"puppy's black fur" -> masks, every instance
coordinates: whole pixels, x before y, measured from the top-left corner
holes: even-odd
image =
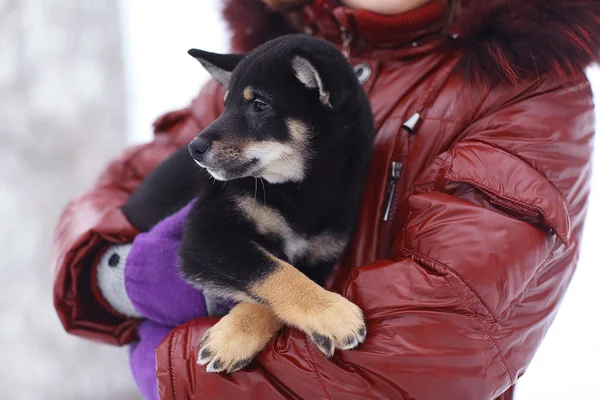
[[[224,56],[195,51],[189,53],[214,65],[220,64],[228,70],[236,68],[230,79],[224,113],[197,137],[221,140],[261,142],[265,141],[288,142],[292,138],[285,120],[294,120],[306,125],[309,143],[298,156],[306,161],[304,176],[299,179],[283,178],[283,182],[271,183],[261,178],[260,171],[244,178],[244,165],[232,164],[233,179],[224,184],[206,184],[187,221],[181,250],[182,270],[186,278],[199,286],[217,286],[242,291],[268,273],[271,267],[253,247],[259,244],[278,257],[289,262],[322,285],[340,254],[318,263],[311,263],[303,252],[294,256],[286,254],[284,239],[273,234],[263,234],[257,231],[255,224],[236,211],[236,196],[245,195],[279,212],[297,235],[308,239],[324,232],[330,232],[350,240],[357,216],[366,170],[370,160],[373,132],[373,120],[369,102],[352,69],[342,55],[329,43],[305,36],[290,35],[268,42],[243,58],[237,55]],[[315,66],[330,96],[331,108],[319,100],[318,88],[308,89],[295,75],[291,62],[295,56],[304,57]],[[243,93],[249,86],[255,93],[255,101],[244,100]],[[255,106],[258,101],[266,103],[267,107],[261,111],[263,105]],[[193,156],[194,149],[192,141],[190,148]],[[237,154],[234,162],[241,160]],[[198,161],[202,163],[204,153]]]
[[[288,35],[268,42],[246,55],[224,55],[195,50],[189,50],[227,90],[224,113],[189,144],[190,155],[201,168],[199,172],[205,181],[186,223],[180,252],[182,277],[197,287],[245,302],[254,302],[277,309],[276,298],[265,298],[257,288],[285,264],[291,264],[320,286],[351,240],[357,218],[365,178],[371,155],[374,124],[369,101],[348,62],[336,48],[326,41],[302,35]],[[327,332],[307,332],[316,337],[328,337]],[[315,293],[299,294],[312,297]]]

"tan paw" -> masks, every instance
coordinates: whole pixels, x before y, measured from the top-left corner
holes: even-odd
[[[354,348],[364,341],[366,336],[366,327],[361,309],[357,306],[339,294],[326,290],[312,281],[305,275],[289,264],[272,256],[273,261],[278,263],[278,268],[252,288],[253,293],[267,302],[282,321],[307,333],[326,357],[331,357],[336,349],[346,350]]]
[[[248,365],[254,358],[266,345],[281,325],[272,312],[259,305],[247,303],[241,303],[236,306],[216,324],[206,332],[199,346],[198,365],[207,365],[206,372],[222,372],[231,373],[241,369]]]
[[[324,303],[321,310],[313,314],[308,314],[300,319],[302,326],[299,327],[304,331],[309,334],[312,340],[323,354],[328,358],[333,356],[335,349],[346,350],[356,348],[359,344],[363,343],[366,337],[366,326],[364,320],[363,314],[359,307],[340,295],[335,293],[329,292],[330,294]]]

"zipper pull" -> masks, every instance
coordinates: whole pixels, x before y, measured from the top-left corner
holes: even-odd
[[[386,204],[383,216],[383,221],[387,222],[390,217],[392,203],[393,199],[396,189],[397,183],[400,177],[403,168],[403,164],[397,161],[393,161],[390,166],[389,181],[390,181],[387,192],[386,197]]]
[[[344,27],[340,25],[341,32],[342,46],[341,51],[342,53],[349,62],[350,59],[350,46],[353,39],[353,37],[351,33]]]
[[[415,133],[417,126],[421,119],[421,117],[420,113],[416,112],[405,122],[404,121],[403,127],[411,134]]]

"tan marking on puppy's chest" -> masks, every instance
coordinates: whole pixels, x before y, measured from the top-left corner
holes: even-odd
[[[279,237],[283,242],[284,248],[282,249],[292,264],[300,258],[305,256],[310,263],[314,263],[328,261],[334,261],[342,254],[347,242],[347,238],[328,232],[324,232],[314,236],[307,238],[295,231],[281,214],[280,212],[273,208],[260,202],[249,196],[240,196],[236,201],[238,206],[245,216],[253,223],[260,234]]]
[[[310,255],[309,259],[315,261],[329,261],[337,258],[341,256],[348,242],[348,238],[343,236],[334,234],[330,232],[324,232],[310,238],[309,243],[309,251]]]
[[[247,196],[241,196],[237,198],[237,203],[240,209],[243,211],[244,215],[254,223],[259,233],[286,237],[295,234],[285,219],[278,211],[273,208],[258,202],[254,198]]]

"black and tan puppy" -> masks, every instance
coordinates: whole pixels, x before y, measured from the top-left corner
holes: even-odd
[[[220,183],[205,185],[187,220],[180,252],[182,273],[186,280],[200,288],[240,302],[208,332],[201,343],[198,364],[206,364],[209,372],[231,372],[246,366],[284,323],[307,333],[326,356],[331,357],[336,349],[352,349],[365,340],[366,329],[361,310],[347,299],[322,287],[324,280],[347,247],[354,230],[373,141],[373,118],[369,102],[351,67],[341,53],[328,42],[302,35],[289,35],[270,41],[246,55],[223,55],[194,50],[189,51],[226,89],[224,113],[189,144],[189,151],[195,162]]]

